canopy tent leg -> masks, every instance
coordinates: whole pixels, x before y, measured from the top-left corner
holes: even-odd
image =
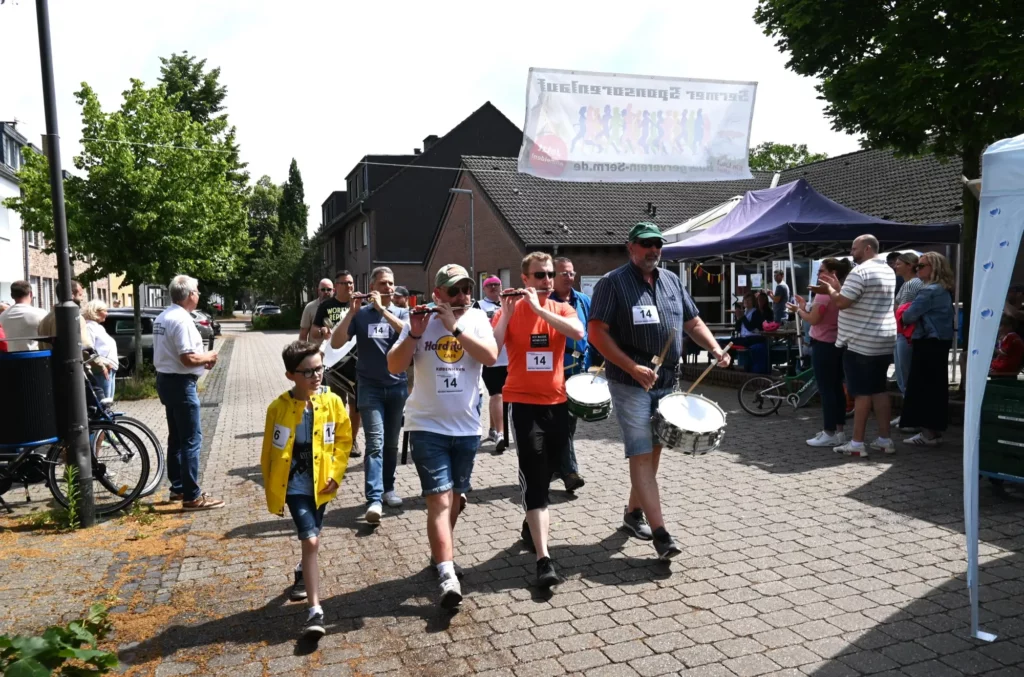
[[[950,382],[956,382],[956,370],[958,367],[958,339],[960,327],[959,308],[961,293],[962,267],[962,253],[961,244],[956,244],[956,251],[957,263],[955,273],[954,304],[954,313],[953,317],[954,325],[954,336],[952,344],[952,362],[950,366]],[[961,382],[962,384],[964,374],[960,373]]]
[[[793,243],[789,242],[788,248],[791,276],[791,295],[795,297],[797,286],[795,267]],[[802,366],[804,353],[803,336],[800,315],[796,313],[797,340],[798,352]]]

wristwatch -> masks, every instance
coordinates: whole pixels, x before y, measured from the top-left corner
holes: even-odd
[[[452,332],[452,336],[456,338],[460,336],[463,332],[463,329],[458,325],[456,325]]]

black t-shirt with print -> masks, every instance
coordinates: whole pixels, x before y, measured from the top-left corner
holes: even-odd
[[[331,297],[320,304],[312,324],[319,327],[325,327],[325,318],[329,323],[331,328],[336,327],[340,322],[345,312],[350,306],[349,302],[344,302],[340,301],[335,297]]]

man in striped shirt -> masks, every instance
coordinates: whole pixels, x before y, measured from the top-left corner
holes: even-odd
[[[827,293],[839,309],[837,347],[846,349],[843,360],[848,392],[855,400],[854,429],[851,441],[834,448],[835,453],[866,458],[869,446],[887,454],[895,453],[895,448],[890,436],[891,403],[887,391],[887,374],[896,339],[896,324],[893,306],[896,282],[894,271],[884,261],[877,259],[879,241],[872,235],[862,235],[854,240],[850,254],[857,265],[841,285],[833,274],[824,271],[819,275],[820,293]],[[879,429],[879,436],[869,445],[864,444],[867,419],[873,408]]]
[[[631,489],[624,515],[623,527],[640,539],[653,541],[659,559],[668,560],[682,552],[665,528],[656,476],[662,447],[653,434],[651,418],[662,398],[672,392],[676,379],[675,368],[681,353],[683,330],[713,355],[720,366],[728,366],[730,360],[701,319],[697,308],[674,273],[658,267],[665,237],[654,223],[642,222],[631,228],[628,241],[629,262],[601,278],[595,287],[588,324],[588,339],[605,359],[612,403],[622,434],[630,471]],[[659,356],[667,344],[668,348],[658,374],[653,369],[652,358]]]

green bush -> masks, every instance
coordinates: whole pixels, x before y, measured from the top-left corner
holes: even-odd
[[[31,637],[0,635],[0,674],[10,677],[44,677],[55,675],[67,677],[106,674],[118,667],[118,659],[114,653],[100,650],[96,646],[112,631],[112,625],[107,617],[107,609],[101,604],[94,604],[85,619],[71,622],[66,626],[52,626],[46,629],[41,636]]]
[[[252,326],[254,330],[262,331],[265,330],[291,330],[298,331],[301,319],[301,310],[293,309],[285,309],[280,315],[260,316],[254,316],[252,319]]]

